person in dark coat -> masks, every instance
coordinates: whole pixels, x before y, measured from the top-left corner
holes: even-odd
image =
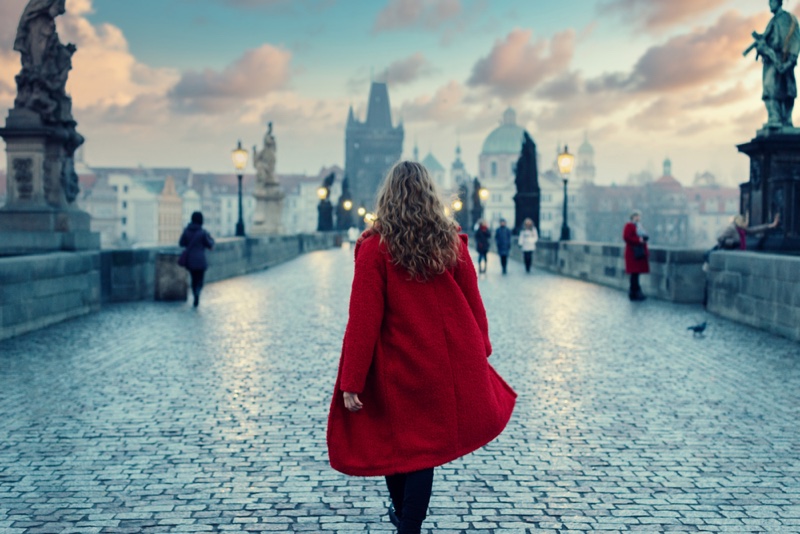
[[[501,218],[499,222],[500,225],[495,233],[495,240],[498,254],[500,258],[502,269],[504,276],[507,272],[508,257],[510,253],[512,236],[511,231],[507,226],[507,223],[505,219]]]
[[[478,254],[478,261],[479,273],[485,273],[487,266],[487,257],[490,247],[491,234],[484,220],[480,220],[478,226],[478,228],[475,233],[476,247]]]
[[[419,533],[427,512],[433,484],[434,468],[464,456],[489,443],[503,431],[513,411],[516,394],[494,370],[487,360],[492,352],[486,316],[466,235],[459,235],[456,223],[449,218],[424,165],[406,161],[394,165],[379,192],[375,224],[357,240],[349,314],[328,421],[327,441],[330,464],[336,470],[351,476],[385,476],[390,498],[389,518],[402,533]]]
[[[625,252],[625,259],[626,273],[630,274],[630,280],[629,297],[631,301],[641,301],[647,299],[642,291],[639,278],[641,274],[649,273],[649,251],[647,243],[649,237],[641,223],[641,215],[639,211],[634,211],[631,215],[630,220],[625,226],[623,232],[623,239],[626,243]]]
[[[189,271],[191,276],[191,286],[194,299],[193,306],[198,307],[200,295],[203,287],[205,271],[207,270],[208,265],[205,253],[205,249],[212,249],[214,245],[214,240],[207,231],[202,228],[203,222],[203,217],[202,212],[192,212],[191,221],[184,230],[179,241],[179,245],[186,248],[186,267]]]

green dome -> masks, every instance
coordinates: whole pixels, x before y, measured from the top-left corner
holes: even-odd
[[[484,142],[481,154],[485,155],[494,154],[519,154],[521,151],[525,129],[516,124],[516,114],[513,109],[509,108],[504,114],[503,121],[501,125],[491,132]]]

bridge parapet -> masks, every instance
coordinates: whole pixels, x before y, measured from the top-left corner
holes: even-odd
[[[708,273],[709,285],[708,308],[711,312],[732,320],[775,333],[796,340],[800,340],[800,257],[783,255],[767,254],[759,252],[719,251],[711,254]]]
[[[154,247],[150,248],[109,250],[86,252],[63,252],[0,258],[0,340],[42,328],[55,323],[99,310],[103,304],[154,299],[175,300],[186,294],[186,272],[176,267],[179,247]],[[211,282],[242,275],[264,269],[292,259],[304,253],[333,247],[341,242],[341,236],[335,232],[304,235],[219,239],[213,251],[208,252],[209,268],[206,279]]]
[[[625,273],[624,244],[587,242],[565,242],[539,241],[534,261],[537,267],[571,277],[624,290],[629,288],[629,280]],[[650,266],[651,271],[650,275],[642,277],[641,284],[646,294],[664,300],[683,303],[702,303],[704,296],[706,276],[702,269],[704,252],[700,250],[692,250],[664,247],[651,247]],[[518,247],[513,247],[512,256],[521,261],[522,253]]]

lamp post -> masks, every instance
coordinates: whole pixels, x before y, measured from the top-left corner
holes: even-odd
[[[573,168],[575,156],[568,152],[568,147],[565,145],[563,153],[559,154],[558,159],[558,166],[564,185],[563,223],[562,224],[560,240],[563,241],[570,241],[570,229],[568,225],[568,191],[567,187],[569,176]]]
[[[237,173],[238,185],[238,220],[236,226],[235,235],[238,237],[245,237],[245,232],[243,216],[243,208],[242,189],[243,171],[246,167],[248,159],[248,152],[242,148],[241,140],[239,140],[237,147],[232,153],[232,160]]]
[[[359,224],[359,228],[360,230],[364,230],[365,226],[365,221],[364,219],[367,213],[367,211],[365,207],[361,206],[357,209],[358,220]]]

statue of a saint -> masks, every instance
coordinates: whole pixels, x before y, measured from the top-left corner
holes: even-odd
[[[753,49],[757,50],[757,57],[761,56],[763,63],[763,97],[768,113],[768,121],[764,127],[771,128],[792,127],[792,113],[797,92],[797,87],[794,71],[800,51],[800,30],[796,16],[782,9],[783,0],[769,0],[770,8],[773,15],[764,33],[760,34],[754,31],[752,35],[755,41],[745,53],[745,55]]]
[[[60,165],[48,164],[58,176],[50,176],[51,181],[60,180],[66,200],[72,203],[78,194],[78,177],[74,169],[73,153],[85,140],[76,130],[77,124],[72,115],[72,101],[66,90],[68,75],[72,68],[72,57],[77,48],[72,44],[62,45],[56,30],[55,18],[66,12],[66,0],[29,0],[20,19],[13,49],[21,53],[22,69],[16,77],[17,93],[13,111],[31,115],[43,125],[49,128],[55,128],[64,152],[58,157]]]
[[[269,185],[274,185],[278,183],[275,173],[276,159],[276,142],[272,132],[272,122],[268,122],[268,130],[264,138],[264,147],[259,153],[254,145],[253,149],[254,159],[254,164],[256,171],[256,189],[263,189]]]

